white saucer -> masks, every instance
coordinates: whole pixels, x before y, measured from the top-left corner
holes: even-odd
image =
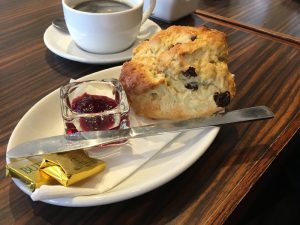
[[[161,30],[158,24],[150,20],[148,20],[141,26],[141,30],[137,38],[137,41],[128,49],[122,52],[111,54],[96,54],[87,52],[79,48],[74,42],[71,38],[69,34],[63,32],[58,30],[51,25],[47,29],[44,34],[44,42],[48,49],[54,53],[64,58],[79,62],[85,63],[96,64],[105,64],[121,62],[128,60],[132,57],[132,50],[137,44],[151,36]]]

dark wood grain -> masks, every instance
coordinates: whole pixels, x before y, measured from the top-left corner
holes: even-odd
[[[61,17],[62,13],[59,0],[51,1],[33,0],[29,1],[0,1],[1,18],[0,22],[1,38],[0,65],[1,69],[0,80],[0,120],[1,124],[0,143],[0,224],[149,224],[223,224],[276,158],[283,152],[286,145],[300,127],[300,53],[299,46],[259,35],[252,31],[247,32],[244,27],[240,29],[203,20],[197,16],[189,16],[178,21],[174,24],[197,26],[204,25],[224,31],[228,37],[230,56],[229,68],[236,75],[237,95],[228,110],[259,105],[268,105],[275,114],[275,118],[271,120],[224,126],[213,143],[202,157],[182,174],[163,186],[141,196],[121,202],[102,206],[82,208],[71,208],[55,206],[40,202],[34,202],[14,185],[10,178],[5,177],[5,159],[6,145],[15,126],[25,113],[40,99],[72,78],[76,78],[115,65],[90,65],[70,61],[57,56],[47,50],[42,39],[43,34],[53,18]],[[171,24],[159,23],[164,28]]]
[[[253,25],[258,27],[265,28],[274,32],[278,32],[294,36],[299,38],[300,36],[299,20],[300,20],[300,0],[266,0],[262,1],[240,0],[199,0],[199,9],[203,11],[227,18],[235,21],[245,23],[243,24]]]
[[[236,20],[221,16],[217,15],[216,14],[207,12],[203,10],[197,9],[195,13],[205,20],[209,20],[215,23],[222,24],[226,24],[226,26],[229,26],[236,27],[239,29],[243,29],[247,31],[252,31],[267,37],[269,36],[270,38],[279,39],[282,41],[284,41],[289,44],[294,44],[299,47],[300,43],[300,38],[290,35],[274,31],[263,27],[240,22]]]

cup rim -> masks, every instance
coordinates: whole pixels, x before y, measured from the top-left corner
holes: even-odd
[[[63,6],[67,8],[67,9],[72,11],[73,12],[85,15],[98,16],[106,16],[121,15],[135,10],[143,6],[143,1],[140,1],[140,3],[129,9],[122,11],[118,12],[104,13],[98,13],[86,12],[78,10],[75,9],[71,7],[65,2],[67,0],[62,0],[62,2]]]

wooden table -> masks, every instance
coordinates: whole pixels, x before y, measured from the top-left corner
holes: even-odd
[[[296,133],[300,125],[300,48],[295,35],[299,30],[294,31],[294,27],[284,33],[293,37],[287,39],[281,36],[274,36],[256,29],[250,29],[244,26],[239,26],[240,20],[234,23],[209,15],[202,14],[189,16],[173,23],[175,24],[197,26],[204,25],[224,31],[227,35],[230,48],[230,70],[236,75],[237,95],[228,110],[259,105],[267,105],[275,114],[275,119],[222,127],[214,142],[200,159],[183,173],[168,183],[146,194],[121,202],[102,206],[82,208],[70,208],[51,205],[41,202],[33,202],[30,198],[17,188],[10,178],[5,177],[5,159],[6,147],[11,133],[22,116],[40,99],[60,86],[67,83],[70,78],[78,78],[93,72],[121,64],[103,65],[92,65],[75,62],[64,59],[50,52],[43,43],[43,33],[54,18],[63,17],[59,0],[53,1],[30,0],[32,1],[4,1],[0,3],[1,17],[0,88],[1,94],[0,123],[0,224],[195,224],[221,224],[225,222],[272,164],[284,151],[286,146]],[[171,25],[156,20],[164,28]],[[227,17],[231,11],[224,8]],[[234,8],[235,12],[240,8]]]
[[[267,0],[263,1],[227,0],[223,1],[213,0],[199,0],[199,7],[198,11],[203,13],[209,15],[219,16],[219,19],[223,18],[225,20],[231,20],[245,24],[257,26],[263,28],[274,31],[300,37],[300,31],[298,22],[300,18],[300,2],[296,0]]]
[[[223,1],[213,0],[199,0],[199,8],[195,11],[200,15],[205,17],[208,19],[213,19],[214,21],[223,22],[243,28],[265,34],[274,38],[279,37],[281,41],[286,40],[293,43],[300,44],[300,26],[298,22],[300,18],[300,2],[296,0],[274,0],[256,1],[234,0],[227,0]]]

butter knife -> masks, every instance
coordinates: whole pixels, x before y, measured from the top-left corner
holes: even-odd
[[[223,114],[218,114],[214,116],[206,118],[201,118],[179,121],[165,122],[143,126],[117,130],[99,131],[81,132],[69,135],[61,135],[38,139],[23,143],[7,151],[7,158],[13,158],[24,157],[61,152],[65,152],[73,150],[88,148],[100,145],[123,141],[128,139],[159,135],[171,132],[180,132],[198,129],[202,127],[223,125],[224,124],[243,122],[255,120],[266,119],[274,117],[274,114],[265,106],[258,106],[256,107],[246,108],[228,112]]]

